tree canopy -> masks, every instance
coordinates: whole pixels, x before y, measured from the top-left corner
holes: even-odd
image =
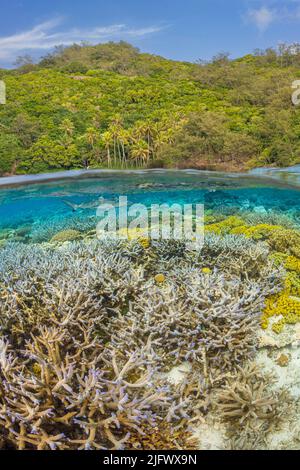
[[[27,173],[86,167],[184,167],[239,170],[255,166],[274,165],[280,166],[300,163],[300,109],[291,102],[292,82],[300,77],[300,46],[294,45],[260,51],[232,61],[227,53],[221,53],[209,62],[188,63],[168,60],[161,57],[143,53],[129,44],[122,42],[98,45],[76,44],[70,47],[58,47],[35,65],[29,56],[18,58],[18,68],[11,70],[0,70],[0,79],[6,82],[7,104],[0,107],[0,174]]]

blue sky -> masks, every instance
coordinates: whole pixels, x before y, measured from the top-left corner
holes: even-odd
[[[281,42],[300,42],[300,0],[131,0],[0,0],[0,66],[11,66],[17,56],[29,53],[36,58],[46,54],[56,44],[69,44],[83,40],[93,43],[105,42],[109,40],[125,40],[139,47],[144,51],[162,55],[169,58],[194,61],[200,58],[207,59],[221,51],[229,51],[234,58],[250,52],[257,48],[264,48],[276,45]]]

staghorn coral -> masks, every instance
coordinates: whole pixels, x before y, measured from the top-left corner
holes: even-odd
[[[143,428],[143,434],[132,432],[127,444],[127,449],[132,450],[162,450],[160,449],[169,450],[196,450],[198,446],[198,442],[197,439],[193,438],[192,433],[188,432],[182,432],[182,430],[174,430],[171,424],[165,421],[164,422],[160,422],[155,426],[148,425]]]
[[[271,292],[277,292],[280,281],[279,274],[263,255],[264,250],[258,251],[260,261],[256,260],[258,269],[253,270],[253,264],[240,261],[238,257],[233,262],[240,266],[239,271],[244,267],[243,276],[250,278],[242,282],[240,277],[232,272],[224,257],[215,258],[213,248],[212,255],[214,259],[215,272],[209,276],[196,266],[198,262],[201,267],[202,260],[197,252],[187,259],[175,258],[175,265],[168,263],[168,281],[161,286],[156,286],[151,279],[138,294],[134,302],[130,302],[128,311],[112,317],[110,325],[115,333],[112,336],[112,342],[118,349],[125,339],[130,347],[139,347],[147,342],[148,337],[152,338],[153,347],[163,368],[188,360],[194,363],[199,367],[213,370],[217,368],[223,369],[230,368],[236,363],[252,356],[255,348],[257,323],[266,295]],[[207,239],[203,255],[207,264],[206,253],[209,249],[209,243]],[[164,266],[166,261],[162,259],[154,264],[157,269],[157,263]],[[255,255],[251,261],[255,262]]]
[[[242,368],[238,366],[235,374],[228,380],[226,384],[216,395],[216,405],[218,410],[221,414],[223,420],[227,425],[227,430],[233,449],[256,449],[263,448],[268,434],[283,418],[284,415],[291,411],[291,400],[287,391],[283,389],[276,392],[272,391],[271,386],[273,378],[265,375],[254,363],[249,363]]]
[[[72,338],[64,329],[40,327],[40,333],[27,343],[19,358],[13,351],[8,342],[1,340],[0,348],[1,368],[0,419],[3,436],[8,445],[14,445],[20,450],[30,448],[41,450],[46,449],[123,449],[130,435],[130,430],[142,433],[141,427],[154,422],[155,412],[165,406],[167,402],[165,391],[159,388],[148,389],[153,373],[148,360],[144,360],[143,351],[130,354],[128,358],[118,358],[114,351],[102,351],[102,346],[88,337],[89,332],[83,327],[82,338]]]
[[[140,240],[82,240],[63,245],[29,245],[9,243],[0,251],[0,336],[1,340],[0,365],[1,382],[0,395],[0,434],[5,447],[25,449],[100,449],[135,448],[137,441],[145,448],[153,448],[159,427],[161,440],[156,445],[178,448],[188,446],[184,436],[189,435],[190,423],[202,420],[212,410],[212,396],[216,388],[222,386],[234,372],[236,365],[254,357],[259,318],[266,296],[276,295],[281,287],[282,270],[270,259],[267,245],[240,236],[207,234],[202,252],[189,250],[185,242],[173,241],[150,242],[146,247]],[[163,374],[182,361],[190,363],[193,371],[179,387],[167,385]],[[158,272],[165,277],[162,284],[154,280]]]
[[[64,219],[60,217],[55,217],[47,219],[47,224],[43,223],[43,221],[34,223],[30,234],[30,238],[32,243],[38,243],[49,242],[53,236],[60,232],[67,230],[76,230],[82,233],[87,233],[91,231],[95,232],[95,228],[97,224],[97,220],[96,216],[89,216],[77,214],[73,214],[72,216]]]
[[[248,212],[242,214],[242,217],[246,224],[252,226],[257,226],[263,224],[275,226],[280,226],[291,229],[297,228],[297,224],[293,217],[293,214],[289,214],[272,210],[266,213],[262,213]]]

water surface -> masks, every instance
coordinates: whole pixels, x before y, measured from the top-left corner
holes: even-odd
[[[66,228],[85,230],[94,228],[96,224],[96,206],[100,197],[109,200],[127,195],[130,203],[142,203],[149,207],[152,203],[203,203],[206,210],[218,211],[228,214],[244,211],[261,214],[273,211],[290,216],[296,222],[300,220],[300,167],[295,167],[289,172],[285,170],[257,170],[250,174],[226,174],[188,170],[184,171],[167,171],[163,170],[118,172],[102,171],[61,173],[57,175],[39,175],[35,177],[18,177],[11,179],[1,179],[0,184],[0,230],[18,230],[22,233],[27,231],[27,242],[47,238],[46,233],[49,230],[49,237],[53,232]],[[20,181],[26,181],[27,184],[20,185]],[[48,181],[40,182],[41,177]],[[72,211],[72,204],[77,209]]]

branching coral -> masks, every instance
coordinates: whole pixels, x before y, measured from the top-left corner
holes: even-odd
[[[141,243],[140,239],[130,241],[86,240],[64,244],[27,245],[8,242],[0,253],[0,372],[1,376],[0,399],[0,434],[5,446],[23,449],[112,449],[135,448],[138,441],[143,448],[153,449],[160,429],[161,444],[169,448],[188,448],[184,436],[189,434],[188,423],[202,419],[212,408],[212,395],[217,387],[221,387],[234,372],[236,366],[253,357],[260,313],[267,297],[279,293],[283,271],[270,259],[267,245],[240,236],[207,234],[202,251],[191,251],[185,242],[167,241]],[[184,361],[191,365],[192,372],[179,387],[167,385],[163,375]]]
[[[113,350],[104,352],[100,344],[88,337],[89,333],[83,326],[82,338],[72,338],[65,329],[52,328],[48,329],[40,327],[40,334],[27,343],[19,358],[12,350],[7,342],[2,340],[1,347],[1,365],[0,422],[8,445],[14,443],[18,449],[32,448],[37,449],[123,449],[130,435],[130,431],[141,432],[144,425],[154,423],[155,412],[166,406],[167,400],[165,391],[161,388],[148,387],[154,372],[148,360],[144,358],[144,351],[133,353],[126,358],[118,358]]]
[[[160,422],[155,426],[146,426],[143,430],[143,434],[136,432],[137,433],[132,432],[127,444],[127,449],[138,450],[162,450],[160,449],[169,450],[193,450],[197,449],[198,443],[189,431],[175,430],[171,423],[165,422]]]
[[[272,382],[272,378],[263,374],[256,365],[250,363],[243,368],[238,367],[236,373],[228,380],[226,385],[217,393],[216,404],[217,408],[228,427],[228,433],[232,440],[232,444],[235,449],[240,448],[244,449],[255,448],[257,449],[265,444],[265,440],[268,433],[280,420],[289,410],[290,404],[289,394],[283,389],[279,392],[274,392],[269,389]]]

